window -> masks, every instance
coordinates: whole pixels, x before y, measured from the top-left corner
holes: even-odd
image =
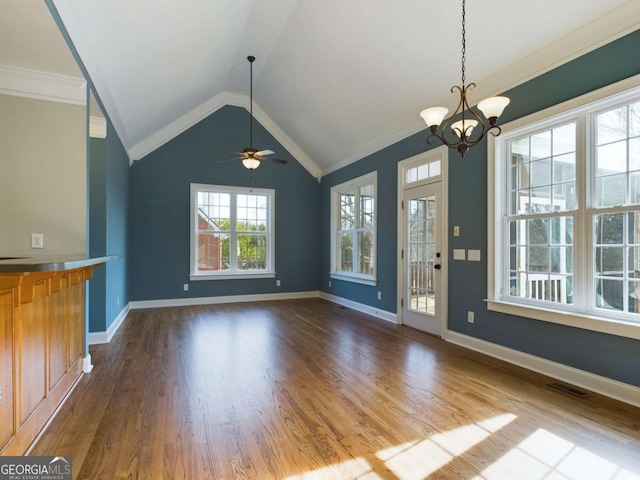
[[[375,285],[376,279],[376,185],[377,173],[373,172],[349,182],[332,187],[332,201],[331,216],[332,230],[331,253],[332,259],[331,277],[372,285]]]
[[[640,87],[606,96],[600,91],[544,113],[506,125],[501,136],[492,141],[493,172],[490,176],[489,192],[494,192],[491,224],[497,225],[488,243],[495,246],[491,263],[496,265],[489,278],[489,309],[640,338]]]
[[[263,189],[191,184],[191,280],[274,277],[274,235],[273,228],[275,190]]]

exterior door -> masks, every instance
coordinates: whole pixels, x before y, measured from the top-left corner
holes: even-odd
[[[404,230],[403,261],[403,289],[402,304],[404,324],[437,336],[442,336],[443,323],[441,310],[442,284],[442,253],[441,182],[436,182],[405,189],[403,195]]]

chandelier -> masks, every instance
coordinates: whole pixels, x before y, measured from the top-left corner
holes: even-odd
[[[475,83],[465,84],[466,20],[465,19],[466,11],[465,6],[466,0],[462,0],[462,77],[461,86],[452,86],[451,93],[459,92],[460,98],[458,105],[453,115],[447,119],[438,133],[438,128],[448,113],[448,109],[444,107],[433,107],[423,110],[420,114],[430,129],[431,133],[427,138],[427,143],[431,144],[436,139],[440,140],[443,144],[451,148],[456,148],[463,158],[469,148],[483,140],[488,132],[497,137],[501,132],[500,126],[496,125],[496,121],[510,101],[508,97],[500,96],[488,98],[478,103],[477,108],[481,111],[488,121],[488,125],[474,110],[470,108],[467,99],[467,92],[476,87]],[[447,136],[448,127],[453,131],[453,135]],[[450,122],[461,114],[461,119],[455,122]],[[471,135],[475,127],[479,135]]]

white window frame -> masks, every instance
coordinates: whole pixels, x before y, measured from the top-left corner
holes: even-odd
[[[271,189],[199,184],[191,184],[190,191],[190,281],[211,280],[246,279],[272,278],[276,277],[275,263],[275,190]],[[234,244],[237,233],[235,230],[237,210],[235,198],[239,194],[260,194],[268,197],[267,268],[263,270],[253,270],[249,271],[236,269],[237,257],[237,252],[230,252],[230,259],[231,269],[227,271],[213,272],[209,271],[203,272],[198,271],[198,237],[196,229],[198,224],[197,201],[197,192],[206,192],[227,193],[231,195],[231,227],[230,244]]]
[[[331,266],[330,277],[341,280],[373,286],[377,285],[377,273],[378,269],[377,248],[377,215],[378,211],[377,188],[377,170],[341,184],[331,187]],[[337,237],[339,226],[340,194],[347,193],[369,185],[373,185],[373,194],[374,208],[372,233],[373,239],[374,275],[369,275],[356,272],[352,272],[338,271],[337,266],[340,260],[339,255]],[[358,250],[358,245],[356,240],[353,250],[353,262],[354,268],[357,268]],[[355,203],[356,207],[355,215],[356,219],[359,217],[359,201],[356,199]]]
[[[591,134],[596,113],[640,100],[640,74],[630,78],[514,121],[502,126],[502,134],[495,138],[489,135],[488,148],[488,279],[487,305],[489,310],[631,338],[640,339],[640,322],[635,315],[633,320],[626,313],[608,312],[593,308],[593,290],[591,286],[594,269],[591,260],[590,246],[593,245],[592,215],[601,211],[593,207],[592,201],[595,190],[594,162],[587,157],[594,147],[595,140]],[[577,168],[576,181],[578,210],[574,222],[574,291],[579,290],[572,305],[551,304],[516,298],[503,294],[508,263],[507,251],[508,237],[505,220],[509,203],[507,183],[507,145],[510,140],[567,123],[575,119],[577,123],[576,165],[587,162],[592,171],[587,172],[587,167]],[[629,211],[629,206],[621,206],[620,211]]]

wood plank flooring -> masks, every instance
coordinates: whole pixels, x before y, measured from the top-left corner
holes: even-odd
[[[85,376],[37,445],[31,455],[72,455],[74,478],[81,479],[403,479],[598,479],[640,479],[640,409],[595,395],[583,400],[547,386],[548,378],[453,345],[409,328],[393,325],[318,299],[189,307],[133,311],[110,344],[91,348],[95,369]]]

